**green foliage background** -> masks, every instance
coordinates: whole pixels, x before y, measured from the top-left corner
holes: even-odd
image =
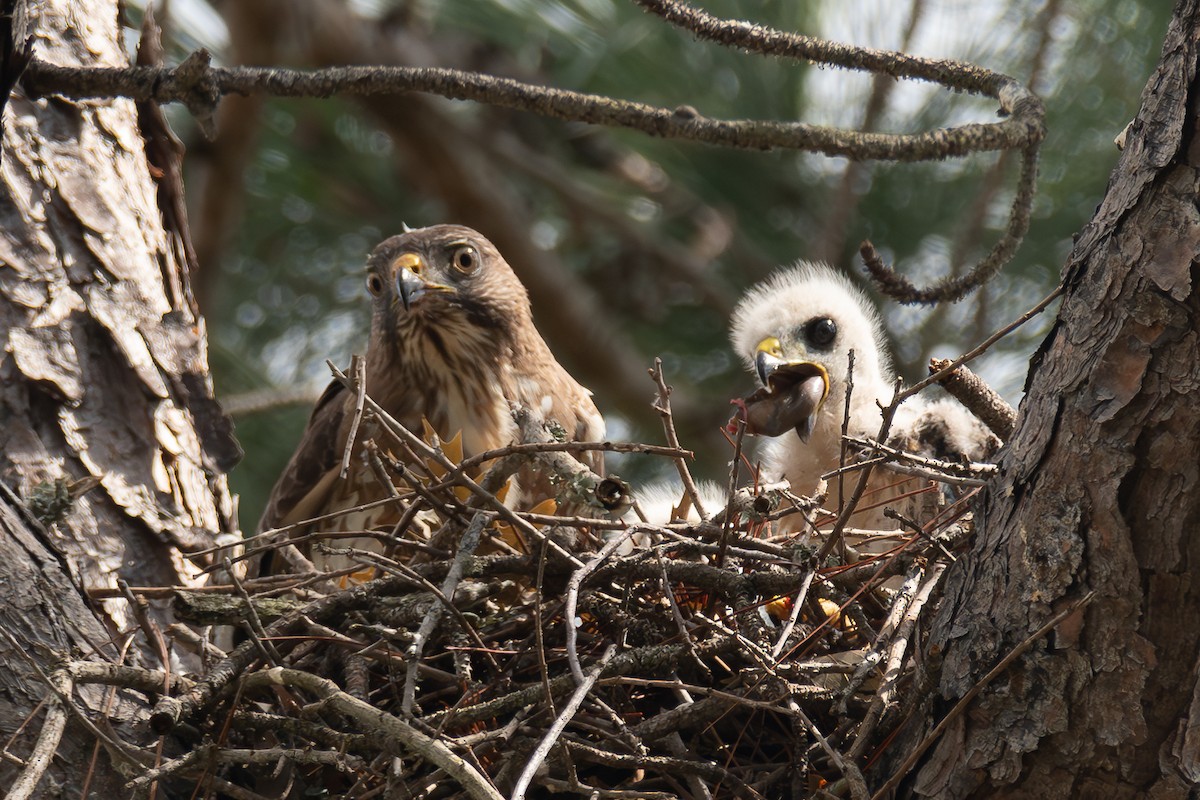
[[[715,428],[728,416],[727,400],[751,386],[725,341],[726,313],[743,289],[779,265],[809,256],[825,228],[845,161],[791,152],[741,152],[544,120],[528,115],[450,102],[432,104],[436,112],[473,134],[474,157],[491,163],[520,203],[528,235],[601,302],[607,323],[631,341],[648,365],[659,355],[687,413],[679,422],[685,445],[697,447],[697,472],[715,478],[724,474],[729,449],[713,444]],[[261,111],[254,152],[229,196],[242,209],[229,239],[197,276],[211,337],[213,370],[220,395],[236,399],[248,392],[281,387],[318,389],[327,380],[326,357],[342,363],[364,343],[366,316],[361,270],[366,252],[402,226],[452,221],[448,199],[414,189],[413,155],[396,145],[396,132],[355,102],[270,100]],[[1170,10],[1168,4],[1118,0],[1043,2],[764,2],[713,0],[702,5],[715,14],[876,47],[896,47],[909,14],[921,12],[912,48],[917,54],[967,59],[1026,80],[1045,47],[1034,88],[1046,101],[1049,129],[1032,229],[1014,262],[984,292],[946,309],[883,307],[902,373],[916,378],[930,355],[956,355],[1020,313],[1053,287],[1074,235],[1088,221],[1119,154],[1112,141],[1137,110],[1138,96],[1158,56]],[[704,43],[619,0],[447,0],[441,3],[329,2],[363,30],[420,45],[409,49],[439,63],[671,107],[687,104],[713,117],[786,119],[859,126],[871,78],[746,54]],[[869,164],[854,182],[856,209],[835,262],[848,273],[862,275],[853,252],[868,237],[904,270],[923,281],[944,273],[961,237],[967,258],[978,257],[994,240],[1011,195],[1011,170],[983,211],[984,229],[977,237],[963,234],[995,155],[916,165]],[[308,408],[292,405],[236,418],[246,460],[233,474],[245,528],[252,529],[268,490],[299,436]],[[995,104],[919,85],[895,84],[879,122],[883,131],[916,131],[994,116]],[[661,441],[649,380],[641,408],[609,395],[604,352],[593,359],[563,359],[596,396],[615,437]],[[1043,319],[1002,343],[978,368],[1013,401],[1018,401],[1028,359],[1045,325]],[[201,43],[230,63],[238,60],[209,6],[177,0],[176,56]],[[218,143],[205,144],[184,114],[172,119],[190,144],[188,183],[201,183]],[[664,268],[655,248],[680,248],[698,259],[705,288]],[[624,476],[647,480],[663,472],[661,464],[635,459],[614,465]],[[529,158],[505,161],[491,145],[510,142]],[[306,65],[298,44],[279,50],[284,65]],[[551,168],[559,183],[548,183],[534,166]],[[205,211],[194,197],[193,220]],[[186,25],[190,12],[206,24]]]

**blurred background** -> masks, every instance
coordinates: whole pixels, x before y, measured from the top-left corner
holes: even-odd
[[[827,260],[862,283],[856,246],[866,237],[919,284],[968,267],[994,243],[1011,199],[1015,164],[995,154],[915,165],[861,164],[796,152],[742,152],[539,118],[533,115],[409,94],[356,100],[225,99],[210,141],[181,108],[168,108],[172,125],[188,147],[184,175],[200,270],[193,280],[207,321],[217,393],[234,414],[246,458],[232,475],[244,529],[253,530],[265,498],[301,433],[312,401],[329,380],[325,358],[342,364],[366,342],[365,256],[378,241],[409,226],[456,222],[476,228],[495,242],[530,291],[539,328],[567,369],[593,390],[614,439],[663,441],[647,370],[656,356],[663,360],[682,444],[696,451],[700,477],[723,478],[731,452],[717,430],[729,417],[728,400],[753,388],[727,344],[726,318],[744,288],[799,258]],[[917,84],[757,57],[701,42],[622,0],[160,0],[157,8],[173,63],[197,47],[209,48],[217,63],[314,67],[354,63],[455,67],[670,107],[687,104],[712,117],[778,119],[890,132],[912,132],[994,118],[996,103]],[[881,301],[899,372],[914,381],[930,356],[957,356],[1035,303],[1054,286],[1074,234],[1090,219],[1119,153],[1112,141],[1131,118],[1162,44],[1171,4],[1123,0],[707,0],[710,13],[856,44],[971,61],[1018,77],[1046,100],[1049,127],[1032,227],[1014,262],[984,290],[956,304],[930,309]],[[1049,322],[1046,316],[1003,341],[975,368],[1013,403],[1019,401],[1030,355]],[[664,462],[632,456],[611,462],[609,469],[638,482],[674,471]],[[128,7],[134,47],[142,0]]]

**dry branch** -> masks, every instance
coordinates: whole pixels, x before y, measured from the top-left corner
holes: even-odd
[[[1016,411],[996,392],[971,370],[960,365],[950,370],[951,361],[947,359],[931,359],[928,367],[930,375],[938,375],[938,381],[946,390],[974,414],[1002,441],[1008,441],[1015,427]]]
[[[298,670],[279,668],[272,668],[255,673],[246,680],[248,689],[258,685],[277,685],[301,688],[318,696],[323,704],[354,719],[363,730],[378,736],[387,742],[389,749],[397,755],[413,754],[429,760],[447,773],[475,800],[502,800],[502,797],[485,777],[454,753],[442,742],[430,737],[393,715],[382,713],[375,707],[340,690],[333,681]]]
[[[390,66],[334,67],[316,70],[296,70],[267,67],[214,67],[206,51],[198,51],[177,67],[79,68],[57,66],[34,57],[22,78],[22,87],[33,96],[55,95],[73,100],[118,97],[161,103],[184,102],[193,112],[210,117],[221,97],[228,94],[326,98],[336,95],[359,96],[422,92],[535,113],[560,120],[629,128],[658,137],[682,139],[740,149],[796,149],[868,160],[917,161],[965,155],[969,153],[1020,148],[1041,141],[1040,104],[1016,82],[978,68],[966,71],[977,91],[995,96],[1010,119],[997,123],[975,123],[918,134],[863,133],[794,122],[718,119],[609,97],[529,84],[506,78],[451,69]]]
[[[31,753],[26,760],[25,767],[5,796],[7,800],[25,800],[32,796],[58,748],[67,724],[69,716],[66,705],[60,697],[70,693],[72,685],[70,674],[59,671],[50,676],[51,691],[46,700],[46,712],[41,731]]]
[[[143,102],[184,102],[204,127],[209,128],[224,95],[302,97],[365,96],[421,92],[535,113],[549,118],[634,129],[653,136],[682,139],[741,149],[797,149],[860,160],[922,161],[996,150],[1022,152],[1020,175],[1005,231],[987,255],[964,276],[949,276],[922,290],[875,257],[867,265],[883,291],[905,302],[934,302],[958,299],[987,281],[1009,260],[1027,231],[1035,186],[1038,150],[1044,136],[1044,110],[1039,99],[1016,79],[963,61],[918,58],[907,54],[846,45],[743,22],[720,19],[673,0],[637,0],[646,9],[701,38],[754,53],[939,84],[947,89],[982,94],[997,99],[1003,120],[989,123],[973,123],[916,134],[889,134],[844,130],[793,122],[718,119],[703,115],[687,105],[671,109],[448,68],[389,66],[334,67],[309,71],[262,67],[212,67],[207,51],[196,51],[177,67],[79,68],[54,65],[32,56],[22,77],[22,87],[32,96],[57,95],[72,99],[124,96]]]

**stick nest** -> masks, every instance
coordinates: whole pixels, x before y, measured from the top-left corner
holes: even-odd
[[[240,580],[234,567],[202,591],[174,591],[176,614],[196,624],[236,624],[241,641],[226,654],[194,639],[199,674],[183,678],[148,672],[108,682],[160,693],[149,724],[177,747],[134,777],[131,788],[200,786],[211,796],[509,798],[567,795],[656,798],[868,796],[863,775],[876,762],[927,682],[920,660],[921,612],[931,607],[944,569],[970,526],[961,501],[947,504],[915,529],[875,533],[847,530],[830,539],[835,513],[778,485],[741,490],[708,519],[666,524],[633,523],[600,513],[596,493],[615,491],[582,468],[562,484],[573,492],[575,514],[508,511],[485,489],[499,468],[510,470],[545,455],[548,468],[561,469],[562,446],[526,447],[489,459],[492,469],[475,480],[438,443],[407,441],[420,469],[381,459],[401,520],[372,547],[347,547],[329,520],[248,540],[244,552],[249,562],[267,555],[293,572]],[[147,754],[152,738],[127,746]],[[189,643],[179,625],[175,646]]]

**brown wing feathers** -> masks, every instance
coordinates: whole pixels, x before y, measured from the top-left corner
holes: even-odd
[[[419,432],[426,419],[445,440],[462,431],[465,456],[500,447],[520,438],[510,411],[515,404],[561,426],[572,439],[601,439],[605,425],[588,392],[561,367],[534,326],[526,290],[494,246],[480,234],[462,226],[442,225],[408,232],[381,242],[368,259],[367,287],[372,297],[372,319],[366,359],[366,385],[372,397],[409,429]],[[336,382],[326,390],[313,412],[297,450],[273,490],[259,527],[265,530],[382,497],[384,489],[371,479],[349,486],[338,477],[354,398]],[[523,499],[530,506],[545,498],[546,485]],[[518,478],[527,492],[537,483],[524,471]],[[591,466],[600,468],[599,454],[592,454]]]

